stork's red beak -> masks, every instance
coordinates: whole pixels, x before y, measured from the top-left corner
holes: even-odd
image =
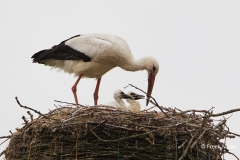
[[[150,99],[150,95],[151,96],[154,84],[155,80],[155,75],[149,74],[148,79],[148,83],[147,96],[147,100],[146,105],[147,107]]]

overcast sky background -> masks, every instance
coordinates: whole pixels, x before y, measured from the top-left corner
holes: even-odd
[[[0,104],[1,109],[0,124],[0,136],[9,135],[9,130],[16,132],[15,128],[22,127],[23,120],[20,118],[24,115],[28,117],[25,109],[19,107],[15,100],[17,95],[21,103],[45,113],[50,109],[54,109],[55,100],[74,102],[71,88],[76,80],[75,76],[53,70],[48,67],[32,63],[31,56],[40,50],[49,48],[74,35],[90,33],[106,33],[118,35],[125,39],[128,43],[135,58],[140,58],[144,56],[154,56],[159,61],[160,69],[156,78],[153,95],[160,105],[167,107],[176,107],[183,110],[192,109],[208,109],[215,106],[214,113],[226,111],[240,106],[240,31],[240,1],[207,0],[199,1],[179,1],[141,0],[135,1],[123,0],[119,1],[111,0],[63,1],[57,0],[53,1],[0,1],[0,53],[1,57],[0,70],[1,75],[0,92],[1,97]],[[99,104],[111,101],[113,92],[117,89],[137,91],[131,88],[125,89],[122,88],[130,83],[146,91],[147,87],[147,71],[131,73],[118,68],[115,68],[102,77],[99,95]],[[97,81],[93,79],[84,79],[79,82],[77,95],[81,104],[93,105],[93,93]],[[240,134],[239,119],[240,113],[236,113],[227,121],[231,131]],[[240,137],[232,140],[227,140],[228,144],[237,148],[229,150],[240,157]],[[7,147],[7,142],[0,146],[0,151]],[[226,156],[227,159],[234,159],[233,156]]]

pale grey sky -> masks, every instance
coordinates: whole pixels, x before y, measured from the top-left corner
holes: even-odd
[[[204,0],[203,1],[182,0],[183,1],[139,0],[138,1],[121,0],[88,0],[88,1],[0,1],[0,55],[1,55],[0,72],[1,73],[0,94],[1,95],[0,105],[1,109],[1,129],[0,136],[9,135],[9,130],[14,132],[16,127],[21,127],[23,120],[21,118],[27,111],[18,106],[14,98],[18,95],[20,102],[23,104],[46,113],[49,109],[55,109],[53,100],[74,102],[74,100],[71,89],[72,86],[76,80],[73,76],[62,72],[58,72],[40,64],[32,64],[31,56],[40,50],[48,48],[76,34],[86,34],[86,33],[109,33],[119,35],[127,41],[135,58],[139,58],[147,55],[156,57],[160,65],[152,96],[155,97],[160,105],[165,107],[176,107],[183,110],[187,109],[210,109],[213,106],[215,107],[215,113],[240,107],[240,1]],[[145,90],[147,89],[147,72],[130,73],[116,68],[103,76],[99,92],[99,103],[104,103],[112,100],[112,93],[119,88],[125,91],[129,90],[137,91],[133,89],[125,90],[122,88],[130,83]],[[97,81],[92,79],[82,79],[78,86],[78,97],[81,104],[93,105],[93,93]],[[240,133],[240,127],[238,126],[240,113],[234,113],[227,123],[231,131]],[[240,157],[240,137],[232,140],[227,140],[229,146],[237,146],[229,151],[236,153]],[[6,143],[0,146],[1,151],[8,145]],[[227,159],[234,159],[232,156],[226,156]]]

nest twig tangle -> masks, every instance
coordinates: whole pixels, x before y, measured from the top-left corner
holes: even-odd
[[[154,97],[150,102],[160,109],[160,112],[147,110],[136,113],[126,110],[122,110],[106,106],[91,106],[73,105],[65,104],[65,106],[60,106],[46,114],[26,106],[21,105],[17,98],[16,99],[19,106],[37,113],[39,117],[34,119],[30,111],[27,112],[30,119],[28,120],[23,115],[24,125],[10,136],[4,136],[0,138],[10,138],[9,146],[0,154],[4,154],[7,160],[14,160],[21,159],[32,160],[36,159],[55,160],[69,160],[94,159],[98,160],[117,159],[147,160],[145,159],[160,160],[197,160],[219,160],[223,159],[223,154],[228,153],[233,155],[238,159],[235,155],[228,150],[225,143],[221,142],[222,139],[233,138],[240,135],[230,132],[226,125],[227,119],[222,119],[216,124],[213,123],[212,117],[220,116],[238,111],[239,109],[232,110],[217,114],[212,114],[212,108],[208,111],[204,110],[192,110],[182,111],[178,109],[159,106]]]

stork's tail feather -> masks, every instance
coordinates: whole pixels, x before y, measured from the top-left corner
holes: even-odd
[[[54,45],[53,47],[49,49],[45,49],[38,52],[34,54],[31,58],[33,58],[33,63],[37,63],[35,62],[39,63],[42,63],[41,60],[44,60],[49,54],[53,52],[53,50],[59,45]]]
[[[65,60],[74,60],[83,59],[83,61],[87,62],[91,60],[92,59],[84,54],[79,54],[79,52],[73,49],[68,46],[65,45],[65,42],[73,38],[78,37],[81,35],[77,35],[63,41],[59,44],[58,45],[54,45],[52,48],[48,49],[42,50],[34,54],[31,58],[33,58],[33,63],[43,63],[42,60],[48,59]],[[67,52],[71,52],[71,54],[67,54]]]
[[[44,49],[46,50],[42,50],[34,54],[31,58],[33,59],[33,63],[40,62],[42,59],[44,57],[49,53],[50,49]]]

